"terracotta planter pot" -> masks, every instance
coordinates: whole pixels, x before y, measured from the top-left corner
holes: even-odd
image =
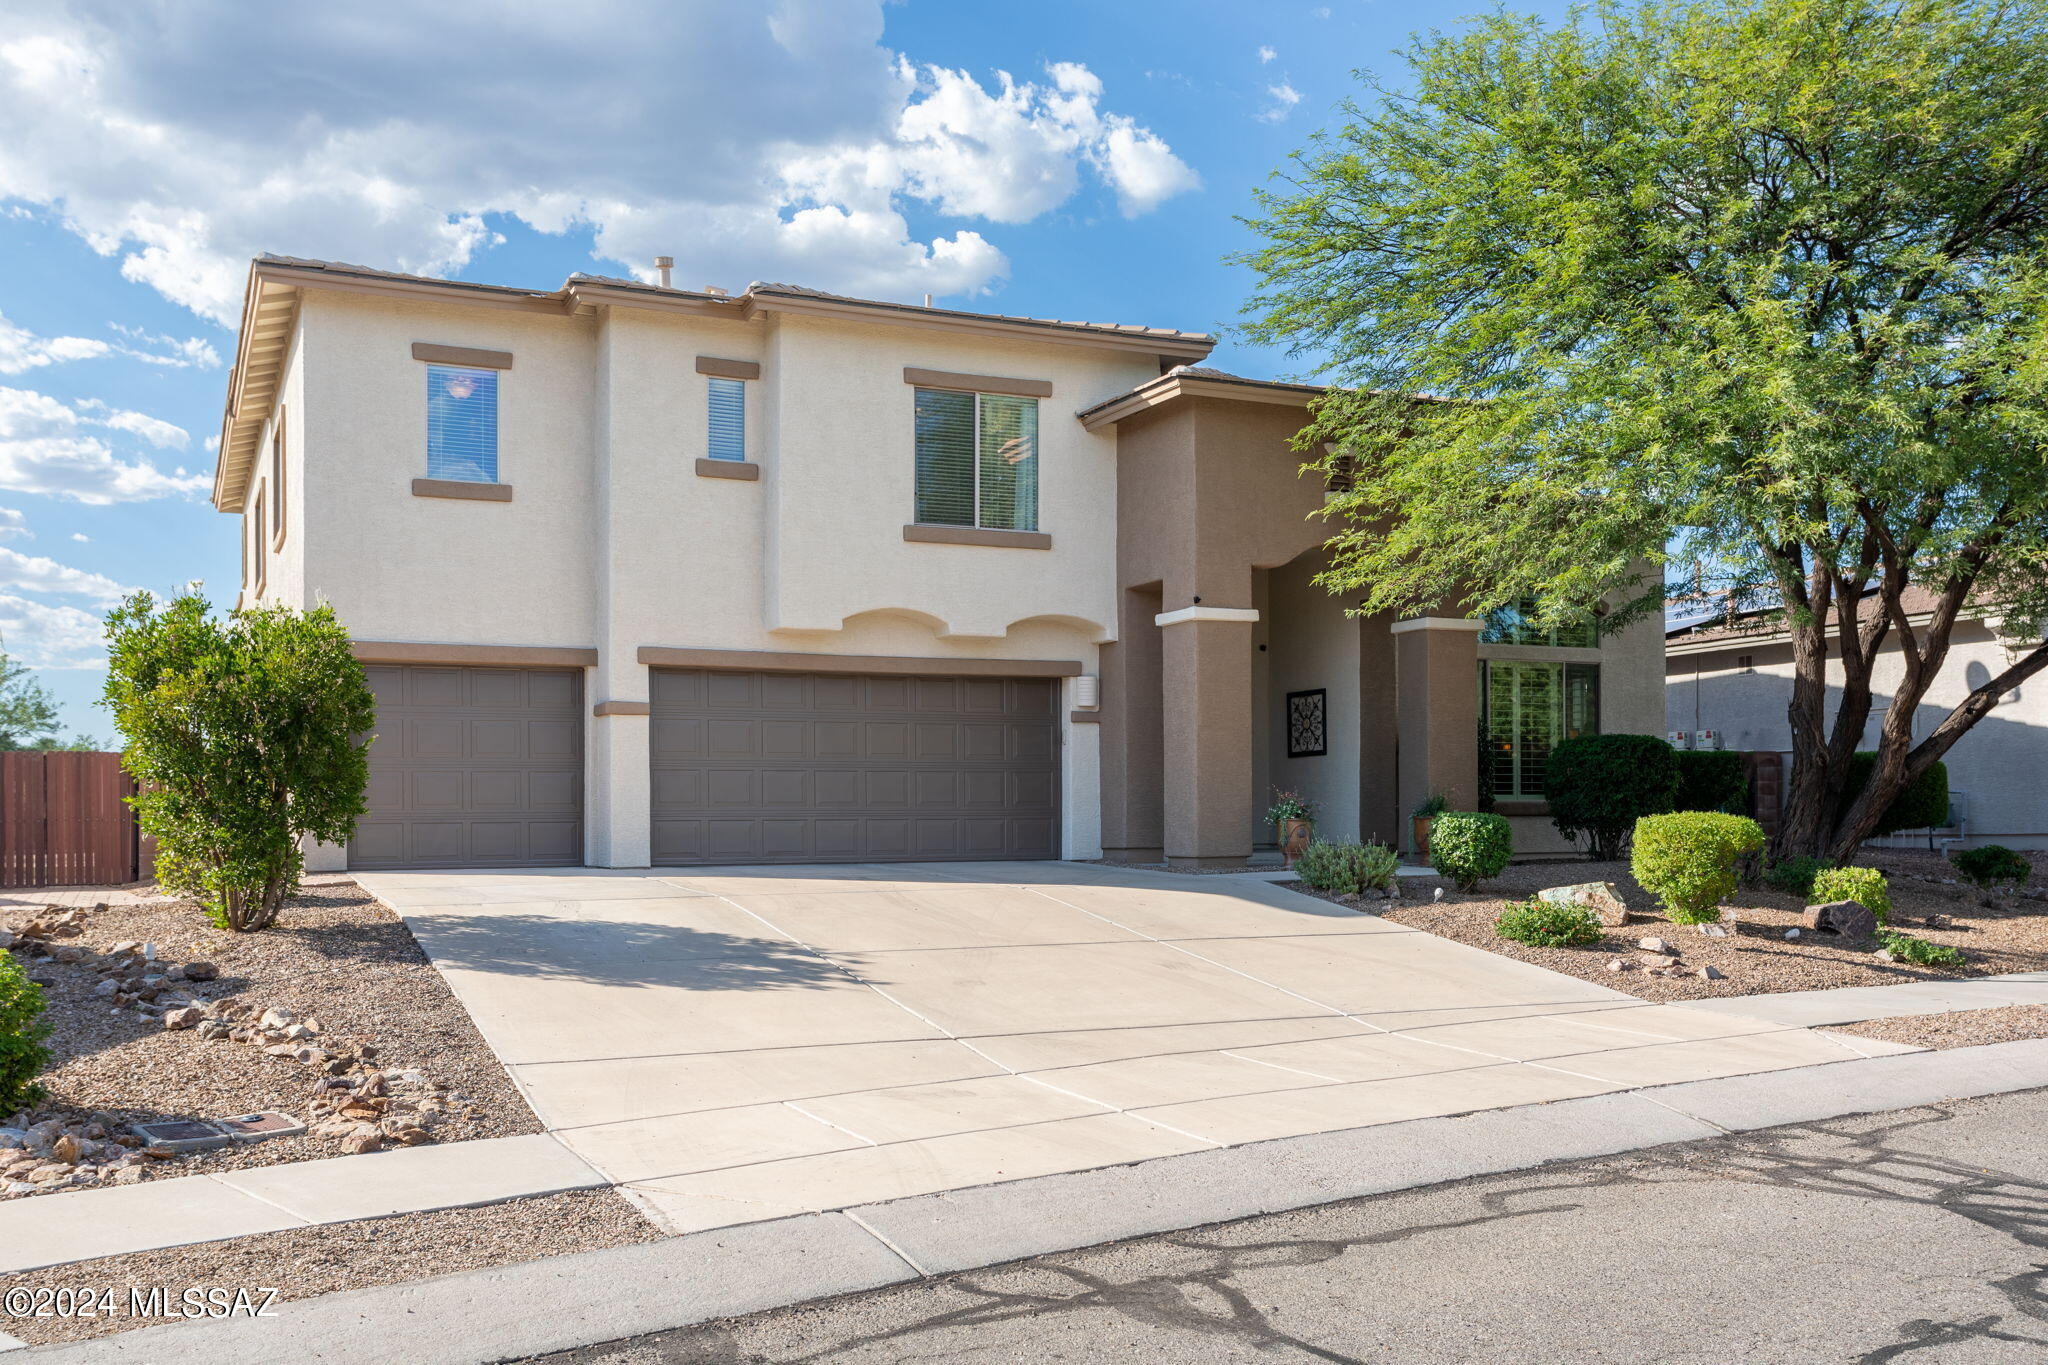
[[[1278,840],[1283,856],[1285,867],[1291,868],[1299,856],[1307,847],[1313,836],[1313,822],[1305,819],[1290,819],[1279,822]]]
[[[1411,818],[1412,828],[1412,838],[1416,856],[1419,861],[1427,861],[1429,854],[1430,833],[1434,817],[1426,816],[1415,816]]]

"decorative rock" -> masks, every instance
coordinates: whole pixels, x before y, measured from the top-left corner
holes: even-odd
[[[1887,962],[1892,962],[1897,960],[1894,954],[1887,948],[1880,948],[1872,955],[1881,960]]]
[[[1722,980],[1727,979],[1725,974],[1710,964],[1700,967],[1697,974],[1700,978],[1708,980]]]
[[[204,1041],[217,1041],[231,1037],[231,1030],[218,1022],[208,1020],[197,1026],[197,1036]]]
[[[304,1040],[314,1036],[314,1031],[302,1024],[294,1024],[284,1030],[284,1037],[288,1040]]]
[[[297,1017],[292,1011],[279,1008],[266,1009],[259,1020],[257,1025],[264,1030],[285,1030],[297,1021]]]
[[[1700,931],[1705,936],[1715,938],[1727,938],[1731,936],[1731,932],[1728,926],[1718,923],[1709,923],[1698,926]]]
[[[54,1161],[68,1165],[75,1164],[86,1156],[84,1145],[76,1136],[65,1134],[53,1143],[50,1154]]]
[[[331,1059],[331,1055],[318,1047],[302,1046],[292,1051],[291,1055],[295,1061],[308,1066],[323,1065]]]
[[[1645,966],[1653,970],[1668,968],[1678,964],[1678,959],[1658,953],[1645,952],[1638,955]]]
[[[168,1011],[163,1018],[163,1027],[168,1030],[178,1030],[196,1027],[204,1020],[204,1012],[195,1005]]]
[[[1607,963],[1607,970],[1611,972],[1625,972],[1634,969],[1634,964],[1620,958],[1614,958]]]
[[[382,1134],[373,1131],[368,1133],[356,1133],[344,1139],[342,1145],[345,1152],[349,1154],[363,1154],[375,1152],[382,1148]]]
[[[108,978],[97,985],[94,990],[95,995],[101,997],[111,997],[120,989],[120,982],[113,978]]]
[[[1434,889],[1434,901],[1440,902],[1444,899],[1445,893],[1443,887],[1439,886]]]
[[[1646,937],[1638,941],[1637,947],[1647,953],[1676,957],[1680,955],[1678,950],[1660,937]]]
[[[1630,912],[1610,882],[1594,882],[1545,889],[1537,892],[1537,900],[1548,903],[1577,906],[1592,911],[1603,926],[1618,927],[1629,923]]]
[[[1792,927],[1785,930],[1784,934],[1784,938],[1788,940],[1793,940],[1798,939],[1802,933],[1801,927]]]
[[[9,949],[14,947],[20,940],[18,935],[13,931],[0,928],[0,949]]]
[[[214,963],[203,961],[195,961],[184,964],[183,969],[186,980],[194,982],[205,982],[215,980],[218,976],[218,968]]]
[[[1846,939],[1862,940],[1874,937],[1877,929],[1876,917],[1872,911],[1854,900],[1844,900],[1809,907],[1805,916],[1805,927],[1812,930],[1829,932]]]

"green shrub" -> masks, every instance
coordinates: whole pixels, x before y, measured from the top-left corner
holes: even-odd
[[[1822,904],[1844,900],[1856,901],[1872,911],[1879,924],[1888,924],[1891,905],[1886,876],[1876,869],[1863,867],[1836,867],[1823,870],[1814,879],[1808,896],[1809,904]]]
[[[1884,836],[1901,830],[1942,827],[1946,822],[1950,801],[1948,777],[1944,763],[1937,761],[1917,779],[1908,785],[1885,811],[1872,831],[1872,836]],[[1845,812],[1868,783],[1876,762],[1876,751],[1860,751],[1854,754],[1848,768],[1840,812]]]
[[[1542,947],[1564,947],[1597,942],[1604,932],[1596,916],[1585,907],[1532,900],[1506,907],[1495,921],[1496,933],[1502,938]]]
[[[1741,752],[1729,750],[1680,750],[1675,752],[1679,779],[1674,808],[1678,811],[1718,811],[1731,814],[1745,814],[1748,795],[1748,779]]]
[[[1392,886],[1399,860],[1390,848],[1376,843],[1360,844],[1344,841],[1315,840],[1297,858],[1295,866],[1303,882],[1314,889],[1342,894],[1356,894],[1368,889],[1385,890]]]
[[[1634,734],[1604,734],[1568,739],[1551,750],[1546,764],[1544,790],[1556,828],[1568,838],[1589,835],[1592,857],[1605,862],[1620,858],[1625,839],[1640,816],[1672,811],[1679,780],[1676,755],[1671,745],[1660,737]]]
[[[1460,891],[1472,891],[1481,881],[1499,874],[1506,866],[1512,854],[1512,830],[1506,818],[1497,814],[1470,812],[1446,812],[1435,817],[1430,836],[1430,861],[1438,873],[1451,879]]]
[[[0,1119],[37,1104],[42,1096],[42,1088],[33,1082],[49,1060],[48,1050],[41,1044],[47,1029],[39,1017],[46,1008],[42,989],[29,979],[20,964],[6,950],[0,950]]]
[[[2026,883],[2032,873],[2031,863],[2022,855],[2002,845],[1990,844],[1977,848],[1960,850],[1950,855],[1949,860],[1962,876],[1977,886],[1987,888],[1999,881],[2010,881],[2017,885]]]
[[[1671,921],[1684,924],[1709,923],[1719,919],[1719,903],[1737,888],[1737,859],[1761,848],[1766,840],[1761,828],[1750,818],[1713,812],[1684,812],[1643,817],[1635,826],[1631,870],[1640,885],[1659,897]]]
[[[1771,865],[1764,878],[1775,889],[1790,895],[1806,897],[1811,893],[1816,877],[1831,866],[1827,860],[1807,855],[1796,855]]]
[[[1891,952],[1895,959],[1916,965],[1938,967],[1959,967],[1965,963],[1964,955],[1958,949],[1895,931],[1883,931],[1879,936],[1881,947]]]

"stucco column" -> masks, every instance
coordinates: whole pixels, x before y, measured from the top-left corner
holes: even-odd
[[[1157,587],[1125,590],[1120,597],[1117,641],[1099,649],[1102,702],[1099,721],[1101,838],[1104,856],[1122,861],[1149,862],[1164,858],[1161,782],[1161,630],[1155,623],[1162,599]]]
[[[587,670],[586,773],[586,862],[591,866],[636,868],[650,865],[651,835],[651,776],[649,758],[648,668],[634,664],[625,678],[606,676],[615,670]]]
[[[1231,865],[1243,863],[1251,854],[1252,754],[1252,628],[1259,615],[1254,609],[1194,606],[1162,614],[1155,619],[1162,630],[1163,785],[1165,854],[1170,865]]]
[[[1477,800],[1478,722],[1477,642],[1482,623],[1477,619],[1425,617],[1397,622],[1390,627],[1395,641],[1399,764],[1399,803],[1403,816],[1433,794],[1443,793],[1453,809],[1472,810]],[[1403,846],[1411,844],[1404,830]]]

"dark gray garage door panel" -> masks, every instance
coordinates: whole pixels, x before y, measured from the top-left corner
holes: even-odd
[[[372,665],[365,670],[378,703],[377,737],[370,750],[369,813],[360,820],[348,856],[352,869],[570,865],[582,863],[582,676],[580,670]]]
[[[655,864],[1058,857],[1059,779],[1055,680],[656,670],[651,683],[652,855]]]

